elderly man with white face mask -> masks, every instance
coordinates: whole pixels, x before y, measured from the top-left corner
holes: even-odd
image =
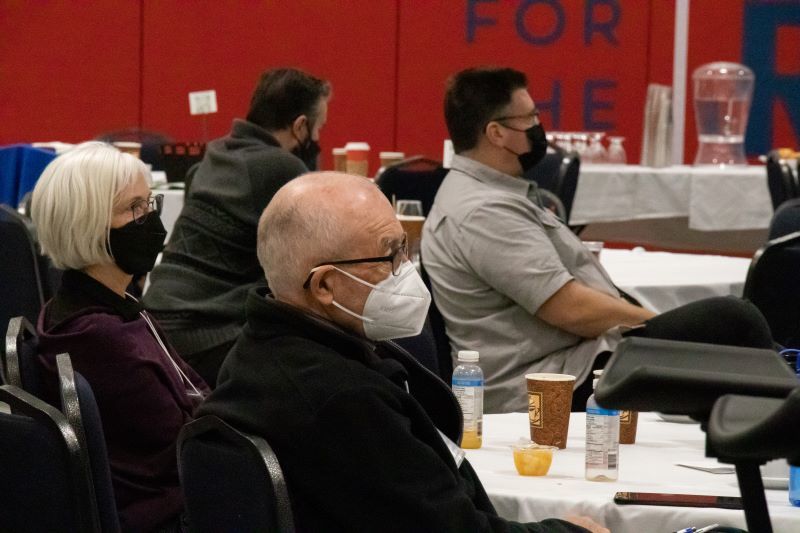
[[[247,300],[247,324],[220,371],[218,386],[201,407],[197,415],[215,414],[240,430],[265,437],[276,452],[287,482],[298,531],[587,531],[608,531],[586,518],[525,524],[509,522],[497,516],[477,477],[458,450],[462,420],[458,405],[448,386],[388,339],[416,335],[423,326],[431,296],[406,255],[405,235],[389,203],[375,185],[361,177],[331,173],[315,173],[302,176],[281,187],[264,212],[258,226],[258,255],[272,292],[254,289]]]

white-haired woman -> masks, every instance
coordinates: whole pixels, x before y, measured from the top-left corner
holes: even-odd
[[[60,268],[65,269],[61,287],[41,312],[37,326],[41,359],[50,382],[49,393],[55,395],[55,355],[69,352],[74,368],[93,386],[104,428],[118,512],[123,530],[150,531],[179,529],[183,506],[177,470],[175,446],[178,432],[190,418],[201,397],[209,391],[206,386],[168,344],[158,325],[126,290],[134,275],[143,275],[152,268],[167,236],[159,216],[161,198],[150,193],[148,168],[139,160],[103,143],[92,142],[79,145],[47,165],[33,192],[32,216],[43,252]]]

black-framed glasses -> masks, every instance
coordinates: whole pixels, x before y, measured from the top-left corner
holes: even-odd
[[[408,259],[408,249],[407,236],[404,234],[400,247],[390,255],[377,257],[332,261],[325,262],[315,265],[311,270],[306,280],[303,285],[303,289],[308,289],[313,275],[319,267],[330,265],[342,265],[364,263],[374,263],[387,262],[392,265],[392,275],[398,275],[402,266]]]
[[[540,113],[538,109],[536,109],[530,113],[521,115],[512,115],[496,117],[489,120],[487,124],[492,121],[497,122],[514,119],[527,119],[533,121],[535,125],[539,123],[539,115]],[[503,124],[503,126],[516,131],[525,131],[523,130],[517,130],[516,128],[512,128]]]
[[[130,208],[132,212],[134,220],[136,224],[143,224],[150,212],[156,211],[159,216],[162,211],[164,194],[157,194],[145,200],[142,199],[132,204]]]

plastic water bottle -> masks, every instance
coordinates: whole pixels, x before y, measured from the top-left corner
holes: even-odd
[[[790,466],[789,485],[789,492],[788,490],[789,502],[796,507],[800,507],[800,467]],[[800,357],[798,356],[796,370],[799,378],[800,376]]]
[[[619,410],[604,409],[597,404],[594,393],[587,399],[586,410],[586,436],[585,475],[587,480],[594,481],[612,481],[618,479],[619,436]],[[593,389],[595,388],[599,379],[595,377],[593,381]],[[601,371],[596,371],[594,375],[599,376]]]
[[[458,351],[458,365],[454,370],[452,376],[452,389],[461,407],[463,415],[463,434],[461,448],[472,449],[480,448],[482,444],[482,426],[484,377],[481,368],[476,364],[479,360],[479,353],[475,351]]]

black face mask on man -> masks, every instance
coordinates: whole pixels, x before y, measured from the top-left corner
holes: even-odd
[[[311,128],[307,122],[308,136],[305,141],[299,141],[297,146],[290,152],[301,159],[308,169],[311,171],[317,170],[318,162],[318,158],[321,151],[319,143],[312,139]]]
[[[108,249],[118,267],[128,274],[135,275],[144,275],[153,269],[158,255],[163,249],[163,245],[167,234],[159,215],[156,211],[151,211],[142,223],[133,221],[119,228],[111,228],[109,234]]]
[[[521,154],[517,154],[512,151],[517,156],[523,171],[526,172],[532,168],[544,158],[547,150],[548,144],[545,131],[541,124],[537,124],[529,128],[524,130],[501,124],[504,127],[511,130],[525,133],[530,145],[530,150]]]

